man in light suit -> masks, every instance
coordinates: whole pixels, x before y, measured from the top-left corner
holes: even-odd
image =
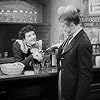
[[[61,92],[62,100],[87,100],[90,92],[90,87],[92,80],[92,46],[89,39],[87,35],[80,25],[79,13],[79,9],[77,9],[74,7],[69,5],[69,6],[63,8],[61,12],[59,17],[59,21],[62,26],[64,31],[69,35],[67,36],[72,36],[72,37],[68,42],[68,39],[65,40],[59,48],[58,51],[57,59],[58,69],[59,73],[61,73],[61,85]],[[59,13],[59,10],[58,11]]]

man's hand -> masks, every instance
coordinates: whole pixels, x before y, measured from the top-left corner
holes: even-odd
[[[58,49],[62,43],[58,43],[56,44],[55,44],[48,48],[47,49],[46,51],[53,51],[54,49]]]

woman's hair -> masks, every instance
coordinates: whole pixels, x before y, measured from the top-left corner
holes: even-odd
[[[34,31],[35,33],[35,28],[33,26],[29,25],[28,25],[24,27],[23,27],[19,33],[19,39],[22,39],[20,40],[25,39],[25,35],[27,32]]]
[[[65,7],[63,12],[59,17],[59,21],[61,22],[65,21],[65,22],[69,23],[69,26],[72,21],[75,25],[79,24],[80,20],[80,9],[76,9],[72,6],[68,6],[66,7]]]

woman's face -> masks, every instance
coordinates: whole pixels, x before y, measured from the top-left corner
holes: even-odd
[[[28,44],[32,45],[36,43],[36,35],[34,31],[29,31],[31,32],[27,32],[25,35],[25,39],[24,39]]]

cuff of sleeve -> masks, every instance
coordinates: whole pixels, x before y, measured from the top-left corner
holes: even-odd
[[[25,66],[29,64],[29,63],[33,58],[31,54],[30,56],[29,56],[25,59],[20,62],[23,63]]]

